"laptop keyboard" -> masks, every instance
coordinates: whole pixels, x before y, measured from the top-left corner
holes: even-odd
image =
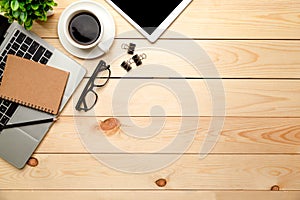
[[[46,64],[51,57],[53,53],[28,36],[18,30],[14,34],[14,35],[10,40],[3,51],[0,56],[0,82],[2,79],[2,77],[5,66],[6,65],[7,55],[10,54],[29,59],[42,64]],[[5,100],[0,97],[0,131],[6,125],[16,110],[19,104],[9,101]]]

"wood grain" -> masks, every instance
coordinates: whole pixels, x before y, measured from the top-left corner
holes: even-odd
[[[68,104],[62,113],[63,116],[154,116],[161,116],[161,114],[150,115],[150,111],[153,106],[161,106],[165,111],[165,116],[250,116],[255,117],[260,116],[271,117],[300,117],[300,100],[300,81],[296,80],[222,80],[225,93],[225,102],[221,102],[221,97],[215,98],[215,105],[221,106],[225,103],[225,108],[226,114],[212,115],[212,98],[208,86],[217,82],[214,80],[207,80],[189,79],[185,80],[179,79],[120,79],[111,79],[107,85],[103,88],[96,88],[95,90],[98,94],[100,100],[92,110],[88,112],[80,112],[75,110],[75,106],[86,83],[86,78],[78,88],[73,98]],[[222,88],[216,87],[211,87],[213,92],[219,95],[222,94]],[[182,113],[182,108],[186,109],[191,107],[193,105],[195,109],[190,109]],[[194,98],[197,102],[199,112],[196,112],[197,105],[193,104]],[[124,107],[128,108],[128,112],[122,111]],[[222,113],[222,109],[216,109],[216,112]],[[130,84],[133,88],[126,92]],[[174,91],[178,87],[182,91]],[[183,87],[184,83],[188,84]],[[169,91],[167,87],[171,88]]]
[[[277,185],[283,190],[298,190],[300,186],[299,172],[300,160],[300,155],[211,155],[202,160],[196,155],[184,155],[174,163],[165,168],[155,172],[136,174],[120,172],[105,166],[96,160],[92,155],[76,154],[38,154],[34,156],[40,161],[38,166],[34,168],[27,166],[21,171],[1,160],[0,163],[0,188],[5,189],[111,189],[159,189],[154,182],[160,178],[167,178],[167,184],[163,189],[183,189],[187,190],[192,189],[237,190],[241,189],[248,190],[269,190],[273,185]],[[126,167],[134,167],[136,171],[148,168],[151,169],[155,162],[162,162],[166,159],[172,158],[176,158],[176,154],[158,155],[148,155],[146,160],[145,153],[143,156],[147,164],[147,167],[140,163],[136,165],[131,159],[122,161],[121,165],[117,165],[118,169],[129,169]],[[98,154],[102,160],[111,161],[118,161],[126,156],[121,154]]]
[[[142,199],[146,200],[161,199],[177,199],[200,200],[241,200],[239,199],[248,200],[254,200],[252,199],[261,200],[269,199],[276,200],[281,200],[285,199],[292,200],[298,200],[300,195],[300,191],[282,191],[278,192],[262,191],[138,191],[140,190],[134,191],[91,191],[59,191],[53,190],[55,191],[0,191],[0,198],[4,200],[12,199],[33,200],[50,200],[57,199],[55,200],[76,199],[97,200],[101,199],[112,200],[117,200],[124,199],[122,200]]]
[[[197,68],[202,72],[209,69],[206,68],[214,65],[218,72],[213,78],[223,77],[224,78],[300,78],[300,47],[300,41],[286,41],[276,40],[272,41],[264,40],[199,40],[190,41],[180,40],[161,40],[150,46],[145,39],[142,40],[129,40],[137,45],[136,53],[146,53],[149,57],[144,61],[144,65],[163,65],[175,71],[183,77],[208,77],[198,72],[193,65],[187,62],[184,56],[195,53],[194,57],[198,58],[195,63]],[[127,73],[119,66],[124,60],[128,60],[130,56],[126,54],[125,50],[121,49],[122,43],[128,43],[128,39],[116,39],[113,44],[108,54],[97,59],[91,60],[87,60],[77,59],[66,52],[60,43],[58,39],[46,39],[47,42],[70,56],[85,67],[88,71],[87,76],[90,76],[101,58],[111,65],[112,73],[112,77],[123,77]],[[175,55],[175,49],[188,49],[193,44],[201,49],[190,50],[179,55]],[[205,52],[200,57],[199,53],[202,48]],[[207,52],[206,59],[204,58]]]
[[[282,154],[293,153],[300,153],[300,118],[238,118],[226,117],[223,128],[218,141],[211,154],[228,154],[232,153],[243,154],[254,153],[263,154],[278,153]],[[151,122],[151,118],[143,117],[132,117],[131,120],[137,125],[130,127],[126,124],[122,124],[120,130],[106,137],[109,142],[115,146],[126,152],[145,153],[155,152],[171,144],[174,138],[179,134],[196,134],[191,145],[185,153],[199,153],[201,147],[209,129],[211,118],[203,117],[191,117],[184,119],[177,117],[167,117],[163,128],[158,133],[154,132],[152,137],[145,139],[134,138],[131,134],[135,133],[136,126],[141,127],[147,127]],[[95,133],[104,134],[98,126],[98,121],[107,119],[103,117],[99,118],[79,117],[75,118],[71,117],[60,117],[37,150],[37,153],[89,153],[85,148],[80,137],[79,126],[91,127],[87,134],[91,134]],[[187,124],[188,128],[179,131],[183,121],[188,120]],[[106,150],[102,151],[93,151],[93,153],[113,153],[112,151]],[[199,127],[189,127],[188,124],[193,124],[199,122]],[[125,119],[117,118],[121,123]],[[142,137],[141,133],[137,132],[136,135]],[[178,151],[172,153],[183,153]]]
[[[71,199],[77,200],[84,199],[92,200],[105,199],[151,199],[248,200],[252,199],[293,200],[300,200],[300,108],[300,84],[299,80],[300,76],[300,20],[299,16],[300,2],[295,0],[262,1],[226,0],[194,0],[188,7],[175,21],[155,44],[151,44],[146,40],[124,19],[103,0],[98,0],[112,15],[116,24],[116,38],[109,53],[102,57],[94,60],[82,60],[74,57],[65,51],[59,42],[57,31],[57,23],[62,12],[73,0],[57,0],[59,5],[55,9],[55,15],[49,18],[47,23],[39,22],[34,24],[33,31],[57,48],[84,65],[88,72],[86,76],[90,76],[99,60],[103,59],[111,65],[113,78],[106,87],[98,90],[99,100],[95,108],[95,113],[80,113],[74,110],[74,106],[87,80],[83,81],[73,98],[68,104],[59,120],[52,128],[33,156],[40,162],[37,167],[26,166],[23,170],[18,170],[0,159],[0,200]],[[127,73],[118,65],[130,57],[119,47],[124,43],[133,42],[137,44],[137,53],[147,53],[148,57],[143,63],[142,68],[149,64],[166,66],[178,73],[180,77],[193,78],[186,80],[196,96],[200,111],[195,117],[189,117],[182,132],[186,134],[195,134],[195,138],[186,152],[174,151],[163,154],[154,154],[157,150],[165,147],[173,141],[183,120],[181,110],[173,94],[164,90],[164,88],[144,87],[136,92],[129,101],[129,115],[137,126],[144,127],[151,124],[150,111],[152,105],[162,105],[166,112],[166,120],[163,128],[159,134],[142,140],[133,137],[145,132],[135,131],[135,127],[124,122],[125,117],[117,117],[121,122],[121,131],[104,136],[110,143],[128,153],[118,154],[109,150],[95,151],[103,159],[118,161],[131,153],[152,153],[154,160],[149,161],[147,167],[163,162],[167,157],[182,156],[172,164],[154,172],[138,174],[133,174],[116,171],[97,161],[85,148],[78,134],[80,127],[89,127],[85,134],[101,134],[96,121],[116,116],[112,111],[112,102],[119,80]],[[222,78],[226,100],[225,105],[226,111],[224,125],[217,144],[210,155],[200,161],[198,153],[207,133],[212,114],[211,94],[207,88],[207,81],[216,82],[217,80],[206,78]],[[195,55],[197,66],[202,70],[209,70],[214,64],[219,74],[207,76],[197,72],[184,56],[199,52],[189,45],[194,44],[204,50],[207,56]],[[122,162],[122,167],[132,166],[138,169],[143,169],[143,165],[133,162]],[[125,91],[119,95],[119,106],[128,105]],[[166,187],[159,187],[154,183],[161,178],[167,179]],[[165,80],[181,89],[183,80]],[[180,47],[187,51],[176,55],[171,48]],[[269,191],[273,185],[278,185],[281,191]],[[135,80],[126,80],[125,84],[136,84]],[[194,125],[196,121],[200,122],[198,127]],[[185,87],[182,92],[188,92]]]
[[[168,32],[161,37],[166,38],[179,38],[171,32],[176,32],[186,36],[179,37],[197,38],[234,38],[247,39],[251,38],[286,39],[299,39],[300,26],[299,14],[300,3],[295,0],[280,0],[272,3],[268,0],[254,1],[234,0],[229,2],[226,0],[213,0],[215,1],[206,0],[202,1],[194,0],[189,6],[177,19],[170,27]],[[59,1],[59,7],[55,8],[55,15],[50,18],[46,23],[38,23],[34,24],[33,31],[39,35],[45,37],[57,37],[57,23],[61,13],[73,0],[66,1]],[[131,27],[129,23],[125,20],[103,0],[99,0],[100,3],[105,6],[112,15],[116,24],[116,37],[131,38],[140,38],[141,36],[138,32]]]

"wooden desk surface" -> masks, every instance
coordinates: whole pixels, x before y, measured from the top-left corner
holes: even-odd
[[[41,199],[45,200],[82,199],[96,200],[103,199],[173,199],[222,200],[245,199],[300,200],[300,41],[300,2],[296,0],[260,1],[228,0],[194,0],[190,5],[171,26],[168,30],[180,33],[193,40],[206,51],[223,79],[226,101],[226,115],[223,129],[217,144],[211,153],[203,160],[199,159],[199,149],[204,140],[212,117],[209,93],[204,85],[207,79],[200,76],[188,67],[186,62],[166,55],[162,60],[160,54],[153,52],[147,61],[171,66],[184,77],[192,78],[186,80],[195,91],[203,109],[198,116],[191,117],[191,121],[200,120],[201,124],[189,149],[174,163],[160,170],[149,173],[133,174],[116,171],[100,163],[83,147],[75,122],[87,120],[95,116],[75,112],[72,100],[68,103],[59,120],[51,129],[33,156],[39,161],[38,166],[34,167],[27,166],[22,170],[18,170],[0,159],[0,200],[20,199],[27,200]],[[181,120],[175,102],[167,100],[165,94],[149,89],[132,98],[130,112],[136,122],[143,126],[148,124],[151,119],[147,103],[163,101],[166,105],[167,113],[166,123],[161,133],[150,139],[141,141],[125,135],[122,131],[106,137],[115,145],[129,152],[138,153],[154,152],[170,143],[176,135],[176,129]],[[104,120],[112,116],[111,104],[113,92],[120,78],[127,73],[118,66],[123,57],[111,64],[113,78],[103,90],[97,90],[101,103],[96,104],[96,114],[98,120]],[[33,31],[57,48],[69,55],[60,44],[57,34],[57,25],[60,14],[73,0],[60,0],[53,16],[45,23],[35,23]],[[116,37],[111,52],[119,48],[123,42],[148,43],[126,21],[103,0],[97,0],[108,9],[115,19],[116,27]],[[74,58],[88,69],[88,73],[77,93],[79,93],[93,71],[96,61],[87,61]],[[186,38],[175,36],[169,32],[162,36],[164,42],[174,43],[187,42]],[[161,178],[166,179],[167,183],[164,187],[158,187],[155,182]],[[96,122],[87,134],[98,133]],[[123,154],[104,153],[109,157],[117,157]],[[130,32],[127,39],[121,36],[124,32]],[[166,154],[172,156],[181,152]],[[185,132],[193,130],[194,126]]]

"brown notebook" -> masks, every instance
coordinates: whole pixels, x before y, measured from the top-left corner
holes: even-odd
[[[54,114],[58,114],[60,105],[62,99],[69,75],[69,72],[64,71],[51,67],[32,61],[15,56],[9,54],[8,56],[5,69],[3,73],[3,76],[0,88],[0,97],[26,106],[50,113]]]

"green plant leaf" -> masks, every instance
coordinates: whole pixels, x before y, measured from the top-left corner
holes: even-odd
[[[30,30],[31,30],[33,23],[32,19],[27,19],[27,20],[24,24],[25,29]]]
[[[20,2],[19,5],[19,9],[21,9],[24,13],[26,10],[25,6],[24,8],[25,4],[24,2]]]
[[[11,18],[9,18],[8,21],[9,23],[13,23],[15,21]]]
[[[8,0],[4,6],[5,11],[6,10],[10,8],[10,7]]]
[[[0,12],[4,11],[4,9],[5,3],[0,1]]]
[[[41,21],[47,21],[47,19],[46,12],[42,13],[40,17],[38,19]]]
[[[30,19],[28,18],[24,24],[27,26],[29,26],[33,24],[33,23],[32,19]]]
[[[31,30],[32,29],[32,25],[30,26],[24,25],[25,29],[27,30]]]
[[[19,6],[19,2],[16,0],[12,0],[10,6],[13,11],[14,11],[18,10]]]
[[[39,4],[32,4],[31,7],[33,10],[37,10],[39,8]]]
[[[20,14],[20,12],[18,11],[12,11],[12,14],[14,18],[18,18]]]
[[[20,18],[24,23],[27,19],[27,13],[25,12],[21,12],[20,14]]]
[[[54,0],[0,0],[0,12],[1,12],[8,18],[10,22],[16,21],[22,25],[28,30],[32,29],[33,22],[36,20],[47,21],[47,16],[46,14],[48,10],[53,10],[53,7],[58,5],[57,4]]]
[[[53,7],[51,6],[55,6],[55,2],[51,1],[52,2],[46,2],[47,5]]]
[[[38,10],[34,12],[35,15],[39,17],[42,16],[42,13]]]

